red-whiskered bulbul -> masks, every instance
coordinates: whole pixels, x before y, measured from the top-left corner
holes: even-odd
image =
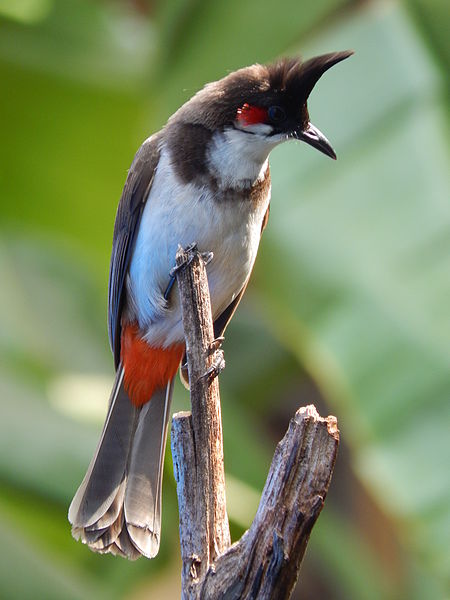
[[[261,235],[268,219],[271,186],[268,159],[270,151],[280,143],[292,139],[302,140],[332,158],[337,158],[328,140],[309,120],[307,100],[315,84],[325,71],[353,53],[346,51],[319,56],[305,62],[295,59],[285,59],[267,66],[257,64],[231,73],[221,80],[208,84],[174,114],[163,129],[146,140],[138,151],[131,166],[117,211],[110,268],[108,321],[110,341],[115,360],[116,376],[101,438],[86,475],[71,504],[69,514],[73,535],[98,552],[108,552],[134,559],[142,555],[151,558],[157,554],[160,542],[162,470],[174,377],[183,357],[185,347],[179,296],[175,287],[167,294],[177,248],[196,242],[200,251],[214,253],[207,269],[216,338],[222,335],[244,292],[255,260]]]

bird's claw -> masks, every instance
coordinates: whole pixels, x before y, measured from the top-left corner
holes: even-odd
[[[225,363],[224,352],[221,350],[216,348],[214,351],[214,354],[211,366],[208,369],[203,375],[202,378],[210,381],[217,377],[225,368]],[[216,340],[214,340],[212,344],[213,345]]]
[[[211,355],[212,354],[220,349],[225,339],[224,336],[220,336],[216,338],[211,342],[209,351]]]
[[[212,260],[214,256],[214,253],[212,251],[200,253],[200,254],[205,264],[205,266],[209,264]]]
[[[213,258],[213,252],[198,252],[198,246],[196,242],[194,242],[186,247],[184,250],[186,257],[183,262],[176,266],[171,269],[169,273],[170,277],[175,277],[177,273],[191,263],[194,257],[197,252],[201,257],[205,263],[205,265],[209,264]]]
[[[187,256],[182,263],[173,267],[169,272],[169,282],[164,293],[164,299],[167,300],[175,282],[176,278],[178,272],[183,269],[191,263],[194,258],[196,252],[198,254],[198,246],[196,242],[194,242],[186,247],[184,251]],[[202,252],[204,253],[199,253],[206,266],[210,263],[213,258],[213,252]]]

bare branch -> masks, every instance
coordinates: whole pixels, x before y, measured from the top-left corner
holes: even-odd
[[[188,359],[192,412],[175,414],[172,424],[172,450],[179,505],[181,550],[183,563],[182,578],[182,597],[186,600],[253,599],[264,600],[289,598],[296,581],[312,528],[323,506],[332,475],[339,442],[337,423],[334,417],[321,418],[313,405],[297,410],[281,443],[277,446],[256,516],[249,530],[231,547],[225,499],[222,430],[219,392],[216,367],[224,360],[214,341],[209,294],[204,261],[194,246],[177,253],[177,276],[181,298]]]
[[[250,528],[239,541],[215,562],[214,569],[209,569],[203,588],[201,599],[215,599],[224,598],[269,600],[289,598],[296,581],[312,528],[322,509],[329,485],[337,453],[339,438],[336,419],[332,416],[325,419],[319,416],[313,405],[297,410],[282,441],[278,445],[271,465],[257,513]]]
[[[184,488],[178,490],[180,511],[184,516],[180,521],[180,531],[183,565],[183,586],[189,586],[204,577],[210,564],[230,546],[229,526],[226,511],[221,414],[218,379],[213,376],[216,363],[221,357],[215,346],[209,294],[204,260],[194,247],[185,251],[180,248],[176,258],[178,283],[182,302],[183,324],[186,338],[192,413],[192,417],[178,416],[174,419],[172,431],[173,449],[177,479]]]

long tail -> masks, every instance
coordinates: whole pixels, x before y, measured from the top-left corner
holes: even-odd
[[[163,464],[173,384],[173,378],[165,389],[156,389],[150,401],[140,407],[135,406],[130,400],[123,384],[124,373],[121,365],[117,372],[107,417],[98,446],[87,472],[69,508],[69,520],[72,524],[72,535],[86,544],[94,551],[119,555],[134,559],[142,555],[152,559],[159,551],[161,523],[161,499]]]

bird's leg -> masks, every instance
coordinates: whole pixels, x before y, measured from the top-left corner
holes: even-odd
[[[172,273],[173,269],[172,269],[169,274],[170,279],[165,291],[163,295],[165,301],[168,302],[169,296],[174,284],[176,280],[176,275]]]

